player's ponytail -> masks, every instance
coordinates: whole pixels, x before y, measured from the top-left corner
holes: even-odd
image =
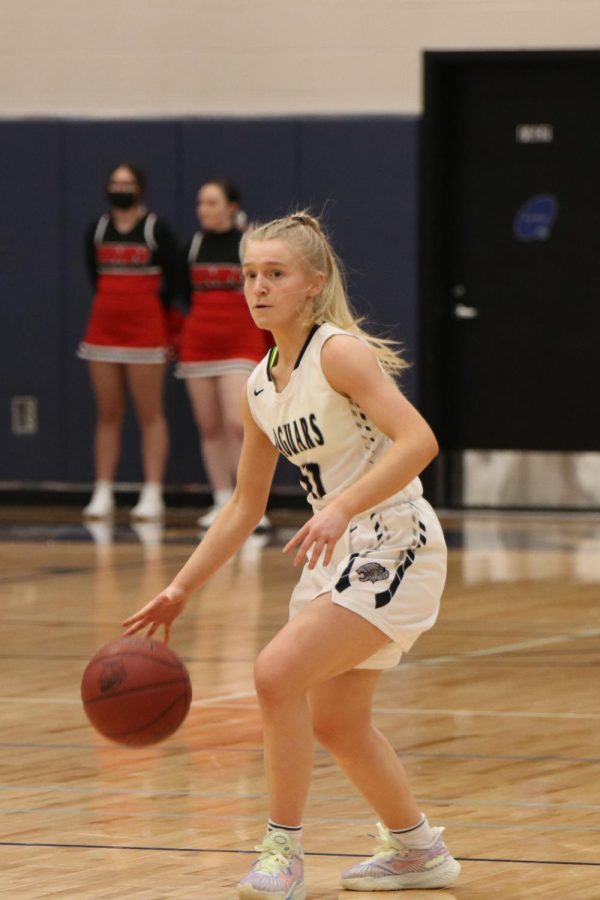
[[[305,265],[311,270],[324,273],[324,284],[322,290],[314,299],[312,318],[315,323],[328,322],[362,338],[371,346],[385,371],[394,376],[408,365],[399,352],[400,345],[396,341],[372,336],[362,328],[363,319],[352,310],[348,299],[343,268],[317,218],[304,211],[298,211],[288,216],[260,225],[251,225],[242,240],[241,253],[243,259],[248,241],[282,240],[291,243],[298,251]]]

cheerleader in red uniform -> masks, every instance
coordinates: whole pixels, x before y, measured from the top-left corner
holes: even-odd
[[[135,519],[157,519],[164,513],[162,486],[168,450],[168,431],[163,409],[163,387],[169,341],[166,307],[175,292],[177,273],[177,248],[175,238],[166,224],[144,208],[145,177],[138,167],[123,162],[110,171],[107,190],[110,208],[88,232],[86,243],[86,257],[95,292],[90,319],[77,356],[87,360],[98,413],[95,435],[96,480],[91,500],[83,512],[88,518],[105,518],[114,512],[113,482],[118,463],[127,392],[131,395],[141,433],[144,485],[138,502],[130,514]]]
[[[188,294],[191,298],[191,309],[183,328],[176,376],[185,380],[200,438],[200,449],[213,495],[214,505],[197,523],[207,528],[215,519],[218,511],[231,496],[241,449],[243,429],[239,399],[245,382],[272,342],[269,333],[258,329],[252,320],[244,297],[239,252],[242,233],[239,226],[240,212],[240,193],[230,181],[223,179],[204,183],[198,192],[197,210],[201,231],[197,232],[186,249]],[[261,523],[263,528],[269,524],[265,516]]]

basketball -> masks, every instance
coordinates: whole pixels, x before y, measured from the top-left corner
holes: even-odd
[[[184,664],[174,652],[162,642],[136,636],[113,641],[105,645],[92,657],[83,674],[81,686],[81,695],[85,711],[90,722],[99,733],[115,742],[134,747],[146,746],[164,740],[177,730],[188,714],[192,695],[189,674]]]

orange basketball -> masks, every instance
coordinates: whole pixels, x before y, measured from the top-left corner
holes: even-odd
[[[85,711],[92,725],[104,736],[119,743],[131,746],[144,746],[162,741],[176,731],[188,714],[192,695],[189,674],[184,664],[174,652],[162,642],[136,636],[113,641],[105,645],[92,657],[83,674],[81,686],[81,695]]]

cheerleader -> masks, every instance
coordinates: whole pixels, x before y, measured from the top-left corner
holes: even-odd
[[[297,465],[313,514],[283,549],[303,568],[291,598],[289,620],[260,652],[255,665],[255,684],[262,717],[270,813],[258,858],[238,885],[238,897],[250,900],[305,900],[301,827],[312,773],[315,737],[332,755],[378,817],[378,842],[372,856],[343,870],[340,883],[345,890],[365,892],[448,887],[461,871],[442,838],[443,828],[431,826],[412,792],[403,765],[387,739],[372,723],[373,697],[382,672],[397,665],[403,655],[436,621],[446,573],[446,548],[438,518],[423,496],[419,473],[437,454],[437,442],[426,422],[398,389],[392,376],[405,365],[391,345],[366,333],[350,310],[338,264],[318,220],[302,212],[249,230],[241,244],[246,297],[256,323],[274,334],[276,346],[255,369],[242,396],[245,436],[235,492],[186,564],[163,591],[124,623],[130,635],[147,628],[149,637],[163,625],[167,640],[172,622],[191,597],[243,543],[263,514],[279,453]]]
[[[95,293],[86,332],[77,355],[87,361],[97,409],[97,420],[94,440],[96,477],[92,498],[83,511],[86,518],[106,518],[114,512],[113,484],[120,454],[121,436],[127,393],[131,396],[140,430],[144,483],[138,502],[130,514],[135,519],[159,519],[164,511],[162,488],[169,443],[167,425],[163,409],[163,387],[169,339],[167,306],[175,293],[178,267],[176,242],[168,226],[144,206],[145,177],[137,167],[129,163],[120,163],[108,174],[107,197],[110,209],[93,225],[86,236],[86,258]]]
[[[186,279],[191,307],[183,328],[176,376],[185,380],[200,440],[200,449],[213,497],[213,507],[197,521],[201,527],[210,527],[219,511],[231,496],[240,455],[243,431],[239,395],[249,375],[269,347],[270,335],[255,326],[244,299],[239,252],[243,223],[238,188],[227,179],[206,182],[200,187],[197,199],[197,214],[201,229],[194,236],[185,253]],[[258,527],[268,527],[268,520],[264,516]]]

